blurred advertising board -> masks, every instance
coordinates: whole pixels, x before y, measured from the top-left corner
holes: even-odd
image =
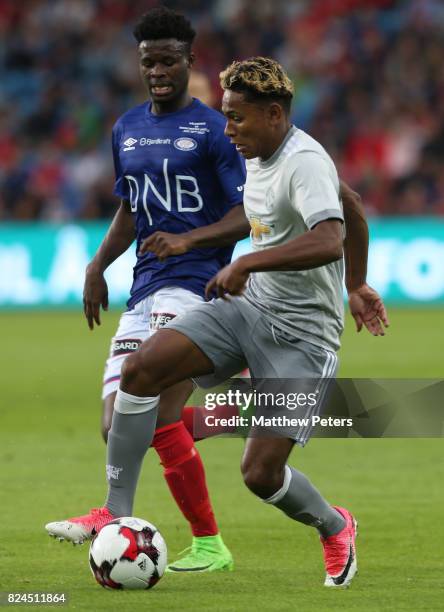
[[[0,308],[78,306],[82,301],[83,280],[85,267],[100,243],[108,227],[108,223],[70,224],[66,225],[39,223],[5,223],[0,226]],[[368,273],[368,282],[378,290],[388,304],[405,305],[435,305],[444,304],[444,218],[394,218],[370,221],[371,240]],[[109,287],[110,304],[122,306],[126,301],[131,283],[135,252],[133,247],[113,264],[106,273]],[[237,245],[234,257],[249,251],[249,241],[245,240]]]

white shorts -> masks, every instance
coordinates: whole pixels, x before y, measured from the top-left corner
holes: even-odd
[[[188,312],[194,307],[204,302],[202,297],[186,289],[175,287],[164,287],[145,298],[132,309],[122,314],[116,334],[112,339],[109,356],[106,362],[103,382],[102,399],[119,389],[120,375],[123,362],[127,355],[137,350],[143,342],[176,316]]]

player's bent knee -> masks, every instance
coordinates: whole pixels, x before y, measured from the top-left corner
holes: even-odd
[[[278,471],[260,463],[257,464],[247,463],[241,465],[241,470],[245,484],[251,492],[263,499],[270,497],[282,486],[282,476]]]
[[[143,362],[138,352],[134,352],[126,357],[125,361],[123,363],[121,373],[121,387],[125,388],[126,387],[130,386],[137,381],[137,379],[141,377],[145,377],[144,366]]]
[[[258,496],[263,498],[267,497],[268,487],[263,473],[257,465],[248,469],[242,472],[243,478],[245,484],[251,492]]]
[[[147,354],[137,351],[127,356],[122,366],[120,388],[127,392],[143,396],[158,396],[165,386],[164,378],[155,361],[147,358]]]

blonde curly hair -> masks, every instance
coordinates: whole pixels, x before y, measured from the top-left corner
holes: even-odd
[[[280,64],[271,58],[261,57],[255,57],[242,61],[235,61],[220,73],[220,81],[221,85],[224,90],[241,91],[245,91],[256,97],[283,98],[291,102],[294,90],[292,82]]]

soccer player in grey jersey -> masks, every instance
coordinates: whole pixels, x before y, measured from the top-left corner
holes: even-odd
[[[106,507],[115,517],[131,511],[141,463],[154,435],[161,391],[187,378],[197,378],[205,386],[226,379],[248,366],[253,379],[315,379],[320,381],[317,391],[322,395],[327,381],[335,375],[337,364],[336,351],[343,325],[342,298],[343,214],[339,196],[340,187],[334,164],[318,143],[290,124],[289,115],[292,93],[291,82],[279,64],[270,59],[255,58],[233,64],[220,76],[224,91],[223,111],[227,119],[226,133],[248,161],[248,174],[244,197],[246,215],[250,221],[253,251],[225,267],[207,285],[207,296],[215,291],[218,297],[175,319],[148,340],[124,362],[111,430],[114,434],[108,448],[108,464],[119,473],[119,478],[109,478]],[[279,437],[249,437],[246,443],[241,469],[246,486],[263,501],[277,507],[293,520],[316,528],[320,533],[326,568],[325,586],[348,586],[357,570],[355,545],[356,521],[348,510],[328,503],[305,475],[286,463],[295,444],[305,446],[311,429],[302,427]],[[387,323],[384,307],[377,293],[365,284],[366,238],[358,209],[349,220],[352,227],[346,248],[346,259],[359,262],[345,271],[351,309],[359,330],[364,325],[375,335],[383,335],[383,325]]]

